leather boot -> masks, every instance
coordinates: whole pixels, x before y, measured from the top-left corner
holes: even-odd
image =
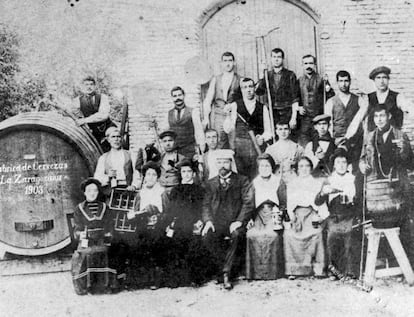
[[[224,289],[229,290],[231,290],[233,287],[232,283],[230,281],[228,273],[224,273],[223,278],[223,283]]]

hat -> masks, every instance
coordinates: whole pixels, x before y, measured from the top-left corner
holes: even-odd
[[[313,118],[312,122],[314,123],[312,124],[316,124],[321,121],[325,121],[330,122],[331,118],[332,117],[326,114],[320,114]]]
[[[377,75],[381,73],[383,73],[389,76],[391,72],[391,69],[385,66],[381,66],[376,68],[375,68],[370,72],[369,77],[372,80],[374,80]]]
[[[180,162],[177,164],[177,168],[181,169],[183,167],[189,167],[195,172],[197,172],[197,162],[194,162],[189,159],[185,158],[187,159],[184,159]]]
[[[120,134],[120,129],[114,126],[112,126],[108,128],[105,132],[105,136],[108,138],[111,134],[112,133],[116,131],[118,131]]]
[[[220,149],[215,151],[215,155],[216,159],[228,159],[233,160],[234,156],[234,151],[229,149]]]
[[[163,131],[159,136],[160,139],[162,139],[167,136],[171,136],[174,139],[176,139],[177,135],[175,131],[171,130],[165,130],[167,131]]]
[[[101,192],[102,186],[99,180],[98,180],[94,178],[88,178],[82,182],[80,186],[82,191],[83,192],[84,192],[87,186],[91,184],[95,184],[97,187],[100,194]]]

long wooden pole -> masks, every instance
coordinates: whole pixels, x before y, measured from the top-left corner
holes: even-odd
[[[266,87],[268,103],[268,109],[271,125],[271,131],[273,143],[277,142],[276,141],[275,132],[274,118],[273,113],[273,108],[271,95],[270,88],[269,78],[267,69],[264,69],[264,76]],[[265,64],[268,65],[267,60],[265,43],[264,36],[260,36],[261,44],[261,45],[263,52],[262,52],[264,56]]]

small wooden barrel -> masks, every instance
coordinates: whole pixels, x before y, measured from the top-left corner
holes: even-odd
[[[374,227],[383,228],[397,227],[401,220],[401,210],[403,203],[403,193],[399,179],[381,179],[366,183],[366,200],[367,214],[368,218],[372,220]]]
[[[15,254],[36,256],[53,252],[62,248],[70,243],[66,213],[72,213],[76,205],[84,199],[79,185],[82,180],[93,175],[97,161],[101,153],[101,149],[94,138],[70,118],[55,112],[31,112],[21,114],[10,118],[0,123],[0,250],[3,254],[7,251]]]

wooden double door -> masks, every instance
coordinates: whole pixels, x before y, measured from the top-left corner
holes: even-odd
[[[285,66],[295,72],[298,77],[303,73],[301,64],[303,55],[312,54],[319,60],[318,27],[317,16],[300,1],[274,0],[239,0],[237,1],[227,1],[203,22],[202,31],[203,54],[213,68],[215,74],[220,74],[220,60],[222,52],[229,51],[235,55],[237,64],[237,71],[241,76],[254,78],[255,82],[258,78],[259,63],[264,60],[265,53],[270,64],[270,50],[277,47],[284,49],[285,55]],[[263,35],[264,41],[259,38]]]

